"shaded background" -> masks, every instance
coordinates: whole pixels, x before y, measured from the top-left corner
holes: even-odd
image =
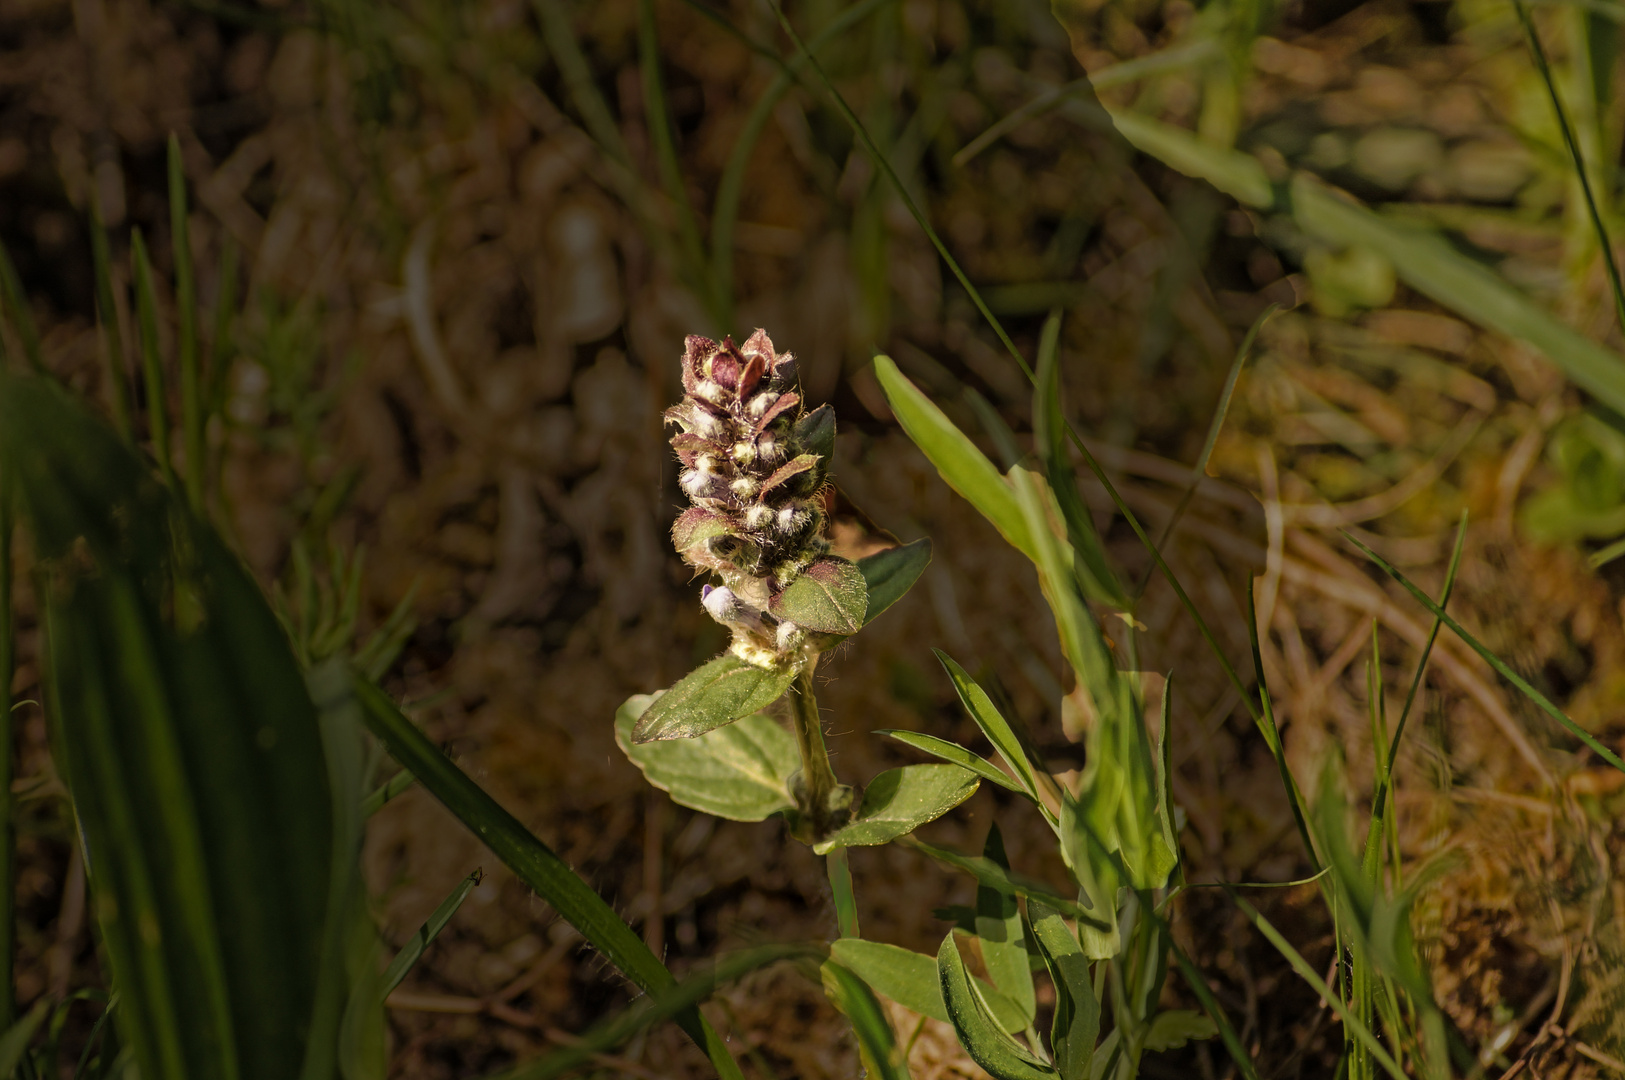
[[[738,825],[691,814],[648,788],[612,743],[611,716],[625,695],[664,687],[724,645],[666,535],[681,502],[659,412],[676,398],[682,336],[766,328],[841,419],[834,480],[877,529],[934,540],[937,560],[911,596],[820,667],[837,773],[853,782],[910,759],[869,730],[904,726],[974,740],[929,649],[941,646],[999,691],[1057,773],[1080,765],[1077,721],[1036,579],[897,432],[867,362],[881,348],[998,457],[990,409],[1028,445],[1029,388],[813,79],[752,114],[793,50],[761,4],[655,6],[658,68],[688,201],[708,242],[729,157],[757,122],[726,260],[685,246],[682,214],[663,192],[633,0],[375,4],[367,0],[250,4],[0,0],[0,235],[18,267],[53,370],[94,398],[103,393],[86,220],[99,204],[124,268],[130,227],[142,228],[168,281],[164,139],[178,133],[190,187],[202,303],[213,310],[225,244],[243,253],[230,330],[211,339],[218,511],[263,583],[288,586],[292,548],[364,550],[366,624],[408,597],[417,626],[388,684],[419,723],[616,905],[676,970],[723,947],[833,933],[821,865],[776,824]],[[1427,626],[1337,535],[1346,526],[1436,593],[1458,512],[1473,515],[1458,603],[1484,639],[1605,741],[1625,733],[1619,564],[1594,575],[1575,544],[1536,546],[1515,525],[1521,499],[1564,481],[1544,456],[1548,433],[1583,401],[1542,358],[1394,286],[1391,270],[1330,250],[1052,111],[1031,116],[967,161],[954,156],[990,125],[1051,86],[1170,48],[1207,43],[1204,59],[1103,91],[1108,98],[1325,176],[1368,200],[1411,205],[1589,333],[1619,341],[1544,102],[1508,9],[1482,3],[1113,3],[1044,4],[890,0],[822,51],[828,70],[1028,356],[1045,312],[1064,307],[1063,373],[1070,412],[1143,518],[1159,529],[1185,486],[1241,335],[1271,301],[1291,309],[1266,325],[1203,486],[1168,556],[1244,672],[1246,581],[1257,575],[1265,662],[1298,778],[1313,792],[1328,752],[1341,749],[1353,790],[1370,789],[1365,659],[1378,620],[1395,713]],[[1573,1030],[1614,1055],[1624,898],[1617,880],[1616,784],[1454,642],[1442,640],[1402,765],[1399,811],[1408,859],[1455,848],[1464,861],[1422,900],[1415,923],[1444,1005],[1471,1036],[1518,1052],[1563,989]],[[626,988],[424,793],[412,790],[373,819],[365,855],[379,923],[397,944],[476,866],[486,879],[391,1001],[394,1076],[475,1077],[561,1041],[626,1000]],[[1174,676],[1175,795],[1191,821],[1181,838],[1193,880],[1288,880],[1303,868],[1271,758],[1165,583],[1155,581],[1143,605],[1142,665]],[[101,980],[71,831],[37,709],[24,711],[21,1002]],[[1327,1076],[1341,1045],[1335,1024],[1216,894],[1192,894],[1178,927],[1272,1076]],[[816,985],[780,969],[754,976],[709,1009],[766,1077],[854,1076],[857,1056]],[[970,901],[973,886],[900,849],[853,852],[867,935],[928,951],[944,930],[932,909]],[[997,818],[1017,867],[1063,881],[1036,820],[998,790],[928,828],[931,840],[971,849]],[[701,1076],[704,1063],[673,1031],[658,1031],[605,1064],[606,1075]],[[1308,889],[1261,893],[1261,904],[1317,965],[1330,961],[1331,933]],[[981,1076],[942,1026],[926,1021],[913,1054],[914,1076]],[[1129,582],[1144,576],[1145,554],[1092,482],[1084,490]],[[1146,1076],[1225,1075],[1223,1056],[1198,1047],[1148,1058]],[[570,84],[564,37],[577,43],[605,112]],[[810,1],[789,14],[811,36],[843,9]],[[1549,1075],[1598,1076],[1596,1063],[1560,1050]],[[1543,23],[1560,58],[1571,11]],[[26,639],[18,695],[37,693]]]

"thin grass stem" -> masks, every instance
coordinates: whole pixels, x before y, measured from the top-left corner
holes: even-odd
[[[195,274],[189,238],[188,209],[179,140],[172,131],[168,145],[168,188],[173,259],[175,265],[179,379],[180,383],[182,440],[185,456],[184,486],[191,509],[201,517],[203,512],[206,468],[204,449],[204,415],[201,397],[200,357],[198,348]]]
[[[151,264],[141,231],[137,227],[131,233],[131,250],[138,310],[139,342],[143,369],[148,432],[155,460],[161,472],[172,477],[169,453],[169,429],[165,388],[158,338],[158,319]]]
[[[132,438],[128,387],[124,361],[122,336],[120,332],[112,279],[110,247],[98,204],[92,207],[91,239],[96,287],[97,314],[102,340],[103,376],[108,403],[117,430],[128,441]]]
[[[1532,18],[1522,0],[1511,0],[1527,42],[1536,68],[1547,90],[1560,131],[1578,177],[1589,217],[1598,241],[1620,328],[1625,332],[1625,290],[1609,236],[1603,222],[1585,161],[1564,108],[1542,44]]]
[[[16,1012],[14,973],[16,954],[15,904],[16,852],[16,808],[12,788],[14,773],[14,719],[11,689],[16,660],[12,563],[13,505],[7,474],[0,473],[0,1029],[10,1027]]]

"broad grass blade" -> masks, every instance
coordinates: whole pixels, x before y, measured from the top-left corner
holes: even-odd
[[[1014,893],[990,883],[979,883],[976,901],[976,931],[980,942],[983,961],[995,986],[1017,1006],[1024,1020],[1023,1028],[1031,1025],[1036,1015],[1036,1002],[1027,949],[1024,922]],[[1000,831],[996,823],[991,825],[984,848],[983,857],[1008,871],[1009,867]]]
[[[553,907],[632,982],[651,995],[675,986],[674,977],[616,912],[557,855],[472,780],[424,736],[376,686],[358,682],[357,691],[368,725],[396,761],[409,771],[529,887]],[[723,1080],[742,1080],[742,1074],[719,1036],[691,1005],[676,1012],[677,1022],[707,1054]]]
[[[212,532],[194,521],[131,449],[55,386],[36,378],[0,377],[0,447],[42,560],[47,696],[56,755],[73,797],[113,973],[121,992],[121,1028],[144,1074],[282,1080],[299,1073],[313,1012],[332,861],[332,814],[327,765],[314,709],[280,628],[255,584]]]
[[[1062,920],[1059,914],[1036,901],[1029,901],[1028,914],[1036,943],[1050,973],[1056,992],[1056,1002],[1052,1025],[1051,1043],[1055,1067],[1063,1080],[1090,1080],[1090,1067],[1100,1027],[1100,1010],[1091,979],[1090,962],[1081,950],[1078,939]]]
[[[1026,789],[990,762],[955,743],[922,733],[902,730],[878,729],[873,734],[889,736],[905,744],[966,769],[981,777],[1030,799],[1035,798]]]

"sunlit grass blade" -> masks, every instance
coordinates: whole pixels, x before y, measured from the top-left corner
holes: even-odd
[[[493,1080],[551,1080],[591,1061],[594,1055],[610,1050],[656,1023],[674,1017],[681,1025],[684,1016],[698,1015],[697,1005],[712,995],[716,989],[761,968],[786,960],[823,960],[825,951],[815,946],[790,944],[760,946],[726,955],[678,982],[667,976],[667,985],[650,991],[628,1009],[589,1032],[576,1044],[500,1075]]]
[[[177,312],[177,347],[181,404],[182,443],[186,459],[184,485],[193,513],[202,514],[206,467],[204,452],[204,421],[197,328],[197,306],[195,273],[189,237],[188,210],[184,174],[178,138],[171,132],[168,144],[168,188],[172,250],[175,267],[175,296]]]
[[[1583,728],[1482,644],[1398,570],[1353,536],[1345,533],[1345,537],[1427,609],[1497,672],[1551,718],[1555,720],[1600,757],[1620,771],[1625,772],[1625,761]]]
[[[461,906],[473,888],[479,884],[483,874],[477,869],[459,883],[404,946],[398,952],[384,972],[380,989],[381,996],[385,997],[401,983],[414,965]]]
[[[20,277],[3,243],[0,243],[0,324],[9,322],[23,349],[24,357],[32,370],[39,372],[44,370],[39,336]],[[4,358],[4,342],[0,339],[0,359]]]
[[[1016,777],[1026,793],[1035,800],[1039,797],[1035,772],[1018,736],[987,694],[965,670],[943,651],[933,650],[952,682],[963,706]]]
[[[888,736],[940,759],[960,766],[1006,789],[1024,796],[1031,800],[1035,797],[1023,786],[990,762],[955,743],[922,733],[902,730],[878,729],[873,734]]]
[[[1522,0],[1511,0],[1528,46],[1537,72],[1545,85],[1564,144],[1573,164],[1610,287],[1620,329],[1625,332],[1625,291],[1612,244],[1601,215],[1591,181],[1590,173],[1564,107],[1541,40],[1528,10]]]
[[[636,985],[651,995],[668,990],[676,983],[671,974],[634,931],[563,860],[502,807],[427,739],[378,687],[359,681],[356,688],[369,727],[399,763],[411,773],[528,886],[549,904]],[[721,1038],[692,1007],[677,1013],[677,1022],[706,1053],[723,1080],[743,1078]]]
[[[131,254],[138,315],[139,344],[144,382],[147,428],[154,458],[162,473],[171,474],[169,454],[169,423],[166,391],[159,345],[157,303],[150,260],[142,234],[138,228],[131,233]]]
[[[998,1080],[1045,1080],[1058,1074],[1003,1030],[968,972],[955,940],[955,931],[950,930],[941,944],[937,961],[944,1002],[959,1040],[973,1059]]]
[[[1023,920],[1014,893],[989,883],[979,883],[976,899],[976,926],[983,962],[994,985],[1016,1005],[1025,1021],[1024,1026],[1031,1026],[1036,1015],[1035,993],[1030,968]],[[1008,871],[1009,865],[1000,831],[995,823],[990,826],[983,857]]]
[[[91,229],[93,264],[96,282],[96,310],[102,340],[103,376],[107,398],[116,429],[127,440],[131,438],[130,408],[122,338],[115,300],[109,243],[105,227],[101,219],[99,207],[95,207],[92,214]]]
[[[1338,1015],[1346,1029],[1395,1080],[1408,1080],[1405,1073],[1372,1032],[1274,926],[1245,899],[1232,892],[1230,897],[1260,932],[1276,949],[1294,970]]]

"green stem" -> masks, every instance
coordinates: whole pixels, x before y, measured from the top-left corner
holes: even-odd
[[[833,773],[824,740],[813,677],[816,660],[814,656],[797,676],[790,693],[795,733],[802,766],[802,787],[798,793],[802,815],[815,838],[824,836],[830,826],[830,800],[839,785]]]

